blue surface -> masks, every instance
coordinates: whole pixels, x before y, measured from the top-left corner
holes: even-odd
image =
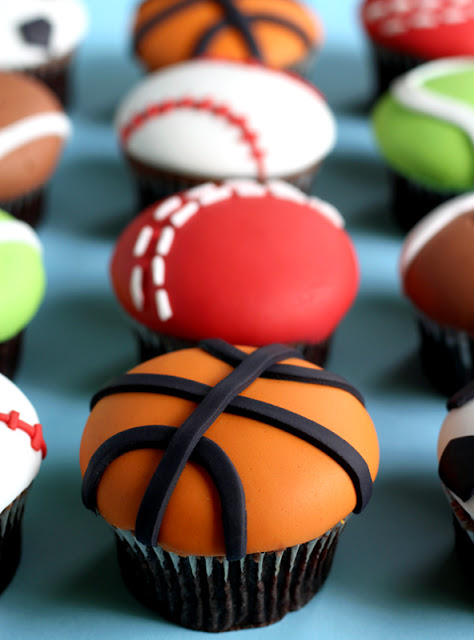
[[[380,437],[381,465],[372,502],[361,516],[352,518],[342,538],[328,582],[308,606],[266,629],[234,632],[244,638],[309,638],[327,639],[472,638],[473,592],[462,575],[453,554],[450,515],[436,474],[436,438],[445,412],[443,399],[432,392],[423,378],[415,353],[417,337],[409,307],[399,294],[397,264],[402,238],[387,213],[388,190],[383,165],[374,147],[363,107],[370,92],[370,72],[353,0],[313,2],[326,25],[327,40],[317,68],[317,81],[338,116],[339,138],[337,148],[323,168],[315,191],[341,209],[357,247],[362,273],[360,296],[336,334],[329,368],[345,376],[362,390]],[[40,233],[45,248],[49,285],[45,303],[29,328],[23,362],[17,382],[34,402],[43,424],[50,451],[31,493],[24,525],[24,553],[17,577],[0,599],[0,639],[75,640],[82,638],[197,638],[196,634],[161,620],[133,600],[121,583],[111,534],[105,524],[85,510],[81,504],[78,449],[91,395],[106,379],[134,365],[134,344],[108,285],[107,267],[113,243],[133,207],[133,195],[110,125],[115,104],[140,75],[128,55],[127,27],[133,0],[88,0],[93,24],[76,66],[78,104],[73,114],[75,134],[52,184],[47,222]]]

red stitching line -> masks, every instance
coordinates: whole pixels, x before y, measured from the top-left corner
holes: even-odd
[[[253,157],[257,165],[258,178],[261,180],[266,180],[264,161],[265,152],[258,146],[258,134],[251,130],[244,116],[239,116],[233,113],[230,107],[224,104],[217,104],[212,98],[196,99],[189,97],[185,97],[178,100],[169,100],[151,105],[131,118],[128,124],[123,127],[121,131],[121,138],[124,145],[125,145],[131,134],[140,128],[149,120],[167,113],[176,109],[185,108],[207,111],[219,117],[223,118],[232,125],[237,127],[242,132],[242,140],[248,143]]]
[[[42,458],[44,459],[47,453],[47,448],[43,436],[42,429],[42,425],[38,423],[33,426],[19,419],[19,413],[13,410],[8,414],[0,413],[0,421],[6,423],[7,427],[13,430],[18,428],[28,434],[31,439],[31,445],[34,450],[42,452]]]

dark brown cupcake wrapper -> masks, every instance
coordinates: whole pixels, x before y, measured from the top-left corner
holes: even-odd
[[[427,62],[427,60],[388,49],[371,41],[370,46],[370,53],[375,71],[375,98],[379,97],[389,89],[390,85],[394,79],[421,64]]]
[[[34,228],[38,226],[42,219],[45,207],[46,187],[41,187],[22,196],[11,200],[0,201],[0,207],[13,216],[29,224]]]
[[[443,483],[443,488],[450,505],[452,513],[455,538],[455,549],[462,566],[471,580],[474,572],[474,522],[470,515],[456,499]]]
[[[322,585],[328,574],[339,535],[346,523],[342,522],[316,540],[279,551],[247,555],[243,560],[229,562],[225,557],[182,557],[157,547],[148,547],[138,543],[131,533],[115,530],[118,556],[122,576],[131,593],[141,602],[164,617],[186,627],[203,631],[214,632],[264,626],[277,621],[289,612],[300,608],[309,601]]]
[[[21,526],[28,489],[27,489],[5,509],[0,514],[0,593],[6,588],[11,581],[15,573],[20,560],[21,550]]]
[[[22,331],[10,339],[0,343],[0,373],[13,380],[21,356],[24,331]]]
[[[70,103],[70,70],[74,58],[75,52],[72,53],[57,60],[52,60],[45,64],[36,67],[23,69],[22,71],[44,82],[58,98],[65,109]]]

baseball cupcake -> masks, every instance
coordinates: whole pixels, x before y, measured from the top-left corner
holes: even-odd
[[[377,93],[380,94],[387,90],[393,79],[411,69],[426,62],[437,59],[458,56],[474,56],[474,2],[470,0],[364,0],[361,10],[362,23],[372,46],[372,52],[376,73]]]
[[[147,70],[151,71],[198,56],[207,55],[244,61],[250,59],[257,60],[267,65],[309,76],[316,53],[321,46],[323,34],[320,21],[310,9],[296,0],[251,0],[193,0],[184,3],[179,0],[146,0],[138,6],[133,27],[133,45],[136,56]]]
[[[250,178],[262,181],[275,178],[287,180],[309,191],[318,167],[335,142],[335,122],[326,102],[314,87],[297,77],[262,65],[220,60],[202,59],[171,66],[150,75],[127,96],[119,108],[116,120],[116,127],[124,155],[137,182],[143,207],[165,196],[210,180],[217,181],[233,178]]]
[[[33,407],[24,394],[10,381],[0,373],[0,592],[4,590],[14,576],[19,562],[21,550],[21,531],[23,514],[28,491],[40,468],[41,462],[46,454],[46,447],[37,415]]]
[[[211,632],[267,625],[306,604],[326,579],[340,532],[352,512],[360,512],[369,500],[380,457],[375,430],[359,393],[348,382],[299,358],[299,353],[278,344],[256,349],[232,346],[220,340],[208,340],[196,348],[162,355],[111,381],[94,396],[81,444],[80,461],[83,478],[83,501],[88,508],[100,514],[114,529],[122,575],[133,595],[165,617],[187,627]]]
[[[48,88],[37,80],[21,74],[0,73],[0,94],[2,98],[0,104],[0,206],[16,217],[27,222],[33,226],[37,225],[43,213],[45,188],[55,169],[60,157],[64,143],[70,133],[71,126],[58,101]]]
[[[444,59],[423,65],[397,79],[391,86],[389,91],[376,105],[373,116],[375,135],[381,151],[391,170],[393,186],[393,212],[401,227],[408,229],[437,205],[461,193],[474,189],[474,57]]]
[[[77,0],[20,0],[0,2],[0,71],[11,71],[28,73],[40,79],[54,92],[63,104],[67,103],[69,95],[69,71],[77,49],[87,30],[88,21],[86,12],[82,3]]]
[[[319,364],[324,362],[333,332],[353,302],[358,288],[359,270],[354,247],[344,228],[343,219],[332,206],[316,198],[310,198],[291,185],[276,180],[263,185],[253,181],[232,181],[219,184],[209,183],[171,197],[148,208],[127,227],[117,242],[111,265],[112,283],[120,304],[135,321],[134,326],[141,342],[143,359],[168,351],[192,345],[206,337],[219,337],[234,343],[261,346],[277,341],[301,348],[307,357]]]

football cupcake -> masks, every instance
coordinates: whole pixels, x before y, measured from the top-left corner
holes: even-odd
[[[27,72],[43,81],[58,97],[64,105],[68,100],[69,94],[69,71],[78,46],[86,33],[88,21],[86,12],[82,3],[76,0],[22,0],[18,2],[10,1],[0,2],[0,71]]]
[[[140,337],[143,359],[168,351],[192,345],[205,337],[218,337],[234,343],[260,346],[278,341],[302,348],[308,358],[319,364],[324,362],[332,334],[354,300],[358,288],[359,270],[354,247],[344,228],[344,221],[337,211],[327,203],[307,196],[291,185],[276,180],[263,185],[252,181],[231,181],[220,184],[208,183],[164,200],[148,208],[129,225],[118,240],[111,263],[112,283],[120,304],[135,321],[135,329]]]
[[[210,180],[216,181],[233,178],[250,178],[262,181],[275,178],[287,180],[309,192],[318,167],[335,142],[335,122],[326,102],[315,88],[296,76],[261,65],[231,61],[203,59],[177,64],[151,74],[128,95],[119,108],[116,120],[116,127],[124,155],[137,182],[143,207],[163,197]]]
[[[276,344],[257,349],[232,346],[220,340],[208,340],[196,348],[162,355],[111,381],[94,396],[81,444],[80,461],[83,478],[83,501],[88,508],[99,513],[114,529],[122,575],[130,591],[143,603],[183,626],[206,631],[219,631],[267,625],[306,604],[326,579],[340,532],[352,512],[360,512],[369,500],[378,465],[379,453],[375,430],[359,393],[344,380],[305,361],[294,350]]]
[[[22,74],[0,73],[0,94],[2,98],[0,104],[0,207],[7,210],[14,216],[27,222],[33,226],[37,225],[43,213],[45,188],[55,169],[60,157],[65,140],[70,133],[71,127],[68,119],[56,98],[49,89],[37,80]]]
[[[136,56],[147,70],[153,71],[165,66],[203,55],[242,60],[252,59],[277,68],[294,71],[306,76],[310,75],[313,59],[322,42],[322,29],[320,21],[311,10],[295,0],[252,0],[192,0],[184,3],[178,0],[146,0],[139,5],[135,17],[133,31],[133,45]]]
[[[4,590],[13,578],[19,562],[21,550],[21,531],[23,514],[28,491],[39,470],[42,460],[46,454],[46,447],[37,415],[32,405],[21,391],[10,381],[0,373],[0,592]]]
[[[394,81],[389,91],[376,105],[373,116],[375,135],[381,151],[391,170],[393,186],[393,212],[401,227],[408,229],[437,205],[461,193],[474,189],[474,57],[444,59],[420,66]]]
[[[361,12],[362,23],[371,42],[376,74],[377,89],[378,95],[387,90],[392,80],[403,73],[421,64],[436,59],[457,56],[474,56],[474,2],[470,0],[365,0],[362,5]]]

